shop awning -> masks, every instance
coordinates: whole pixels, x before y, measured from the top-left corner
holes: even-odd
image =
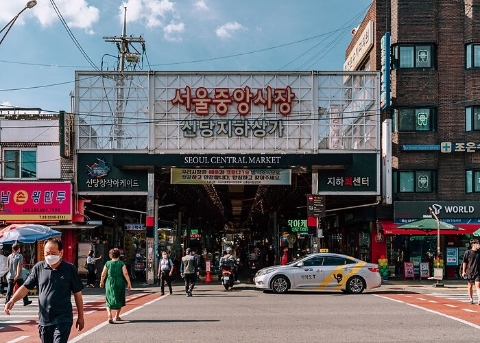
[[[438,235],[436,230],[426,232],[421,230],[408,229],[410,230],[400,229],[396,229],[400,224],[396,224],[392,221],[388,220],[381,220],[379,221],[384,231],[384,235]],[[452,235],[450,234],[458,235],[473,234],[476,230],[480,228],[480,224],[461,224],[455,223],[454,225],[460,228],[460,231],[454,230],[441,230],[441,235],[447,234]]]
[[[63,229],[83,229],[81,230],[89,229],[93,229],[99,226],[100,225],[86,224],[75,224],[71,223],[73,224],[66,224],[54,225],[50,226],[51,228],[56,230]]]

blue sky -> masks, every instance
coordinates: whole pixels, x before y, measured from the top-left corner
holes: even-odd
[[[124,7],[127,6],[127,35],[142,36],[145,41],[146,52],[136,70],[221,71],[288,71],[311,70],[337,71],[342,70],[347,46],[352,38],[351,30],[360,24],[372,0],[177,0],[37,0],[37,5],[21,14],[0,46],[0,106],[33,107],[49,111],[70,110],[70,92],[74,90],[75,70],[116,69],[118,50],[114,43],[105,42],[104,36],[120,36],[122,32]],[[0,30],[25,7],[27,0],[1,0]],[[0,34],[1,40],[8,28]]]

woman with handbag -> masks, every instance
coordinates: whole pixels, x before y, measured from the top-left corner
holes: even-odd
[[[87,276],[87,286],[85,287],[93,288],[96,280],[96,261],[101,259],[103,257],[101,256],[100,256],[96,258],[94,256],[94,251],[90,250],[87,256],[87,262],[86,264],[88,273]]]

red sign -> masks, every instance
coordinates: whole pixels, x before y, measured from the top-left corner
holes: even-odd
[[[176,89],[174,98],[170,100],[173,105],[179,104],[184,105],[187,111],[191,111],[194,107],[195,114],[199,116],[207,116],[210,114],[209,109],[210,105],[215,108],[217,114],[223,116],[228,114],[230,105],[236,103],[236,109],[239,115],[245,116],[251,112],[251,104],[258,106],[263,105],[268,111],[272,111],[275,104],[278,104],[278,112],[285,116],[290,115],[292,108],[292,102],[295,96],[290,86],[283,88],[276,88],[266,87],[265,92],[261,88],[255,92],[249,87],[239,88],[235,88],[230,95],[230,88],[215,88],[211,95],[206,87],[200,87],[193,91],[189,86],[185,86],[183,94],[181,89]]]
[[[72,220],[72,184],[69,182],[0,182],[0,203],[3,204],[3,208],[0,212],[0,220],[5,221],[34,221],[38,222],[47,221]]]

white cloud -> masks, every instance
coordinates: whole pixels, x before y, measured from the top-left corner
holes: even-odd
[[[197,0],[199,1],[195,1],[194,7],[196,8],[194,9],[201,10],[207,10],[209,9],[207,5],[204,0]]]
[[[89,5],[86,0],[56,0],[55,3],[58,10],[70,29],[79,28],[85,30],[86,33],[93,34],[93,25],[99,21],[100,17],[100,11],[97,7]],[[59,23],[59,19],[54,9],[49,1],[38,1],[37,5],[34,8],[30,9],[41,24],[43,26],[48,26]]]
[[[145,24],[147,28],[159,27],[163,26],[163,20],[170,15],[175,16],[175,4],[168,0],[128,0],[127,2],[123,2],[119,9],[119,16],[122,23],[124,16],[124,7],[127,7],[127,22],[134,22],[139,21]]]
[[[180,34],[184,32],[185,28],[185,27],[184,23],[176,23],[172,21],[168,25],[164,27],[164,36],[166,40],[173,41],[181,41],[182,39]]]
[[[225,38],[231,37],[232,35],[233,34],[239,30],[248,30],[240,24],[236,22],[230,22],[221,26],[216,29],[216,34],[218,37]]]

